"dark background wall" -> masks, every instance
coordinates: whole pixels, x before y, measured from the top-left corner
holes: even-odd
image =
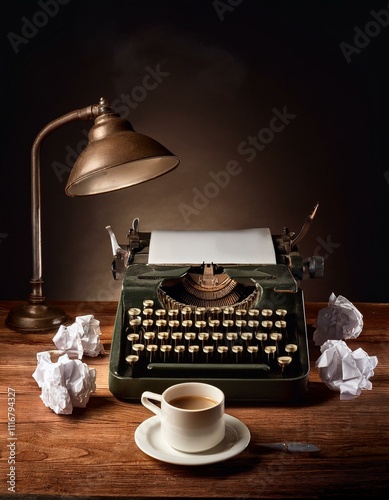
[[[120,114],[130,120],[136,130],[154,137],[180,157],[180,167],[154,181],[115,193],[76,199],[64,195],[66,180],[77,150],[81,151],[90,122],[79,122],[62,127],[47,138],[42,148],[42,203],[43,273],[47,298],[74,300],[117,300],[121,285],[110,278],[111,248],[105,226],[110,224],[122,243],[134,217],[140,217],[141,230],[166,229],[238,229],[267,226],[276,235],[286,226],[297,232],[317,201],[321,203],[315,221],[299,249],[305,257],[317,253],[325,257],[325,278],[301,283],[307,300],[327,300],[332,291],[355,301],[388,302],[388,216],[389,178],[387,128],[388,114],[388,58],[389,4],[378,0],[365,1],[143,0],[118,1],[26,0],[2,3],[1,30],[1,209],[0,232],[1,299],[27,299],[31,274],[30,184],[30,151],[34,138],[46,123],[68,112],[97,102],[101,96],[108,97]],[[225,171],[230,160],[238,163],[239,170],[198,213],[192,212],[195,193],[207,191],[213,173]],[[266,131],[276,113],[285,113],[285,127],[271,135]],[[145,89],[145,75],[154,75],[153,88]],[[256,137],[260,147],[248,150],[249,137]]]

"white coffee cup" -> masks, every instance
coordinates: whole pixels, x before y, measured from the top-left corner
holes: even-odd
[[[189,453],[201,452],[212,448],[222,441],[225,436],[224,408],[225,400],[224,393],[216,387],[205,383],[189,382],[174,385],[165,390],[161,395],[146,390],[141,397],[141,401],[144,406],[160,417],[162,438],[173,448]],[[150,401],[155,400],[160,402],[160,407]]]

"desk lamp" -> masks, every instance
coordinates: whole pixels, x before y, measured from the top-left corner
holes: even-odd
[[[94,119],[94,124],[90,131],[88,144],[77,159],[70,174],[65,190],[66,194],[72,197],[92,195],[118,190],[150,180],[166,173],[176,167],[180,160],[158,142],[144,135],[135,132],[130,123],[123,119],[112,110],[107,99],[101,98],[99,104],[89,106],[66,114],[47,124],[38,134],[33,144],[31,154],[31,188],[33,275],[31,280],[32,290],[27,303],[10,311],[6,320],[6,325],[16,331],[29,333],[53,331],[69,320],[65,312],[59,308],[48,305],[43,294],[41,238],[40,156],[40,149],[42,142],[48,134],[65,124],[79,119],[83,120]]]

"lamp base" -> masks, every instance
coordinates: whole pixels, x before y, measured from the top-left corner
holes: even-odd
[[[35,304],[30,302],[26,304],[16,307],[10,311],[5,321],[6,326],[9,328],[22,333],[43,333],[53,331],[59,328],[63,324],[70,320],[65,311],[57,307],[50,306],[44,303]]]

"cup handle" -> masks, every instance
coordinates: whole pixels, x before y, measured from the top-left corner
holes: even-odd
[[[142,393],[141,400],[142,405],[143,405],[158,416],[161,416],[161,411],[160,407],[159,407],[150,401],[149,398],[157,401],[161,402],[162,398],[162,394],[158,394],[148,391],[146,391]]]

